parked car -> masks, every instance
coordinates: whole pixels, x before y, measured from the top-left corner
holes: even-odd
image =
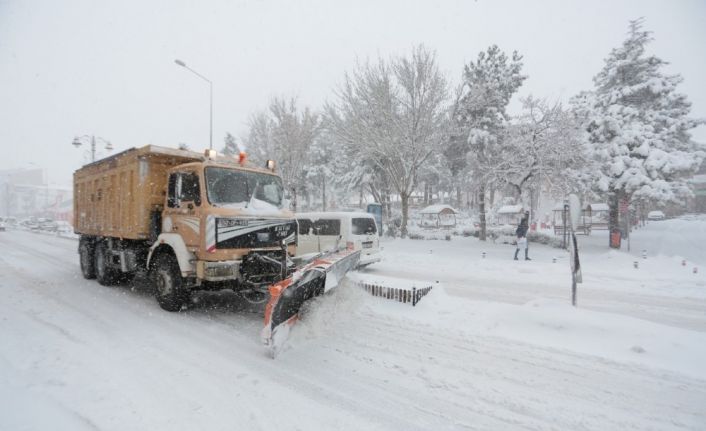
[[[654,210],[656,211],[650,211],[647,216],[648,220],[663,220],[665,219],[665,215],[662,211],[658,210]]]
[[[45,218],[40,218],[39,221],[39,229],[49,232],[56,232],[57,230],[57,224],[54,220]]]
[[[310,213],[299,213],[295,215],[298,223],[298,240],[297,255],[323,252],[343,248],[350,248],[361,251],[359,266],[366,266],[381,260],[381,255],[379,247],[379,235],[374,216],[368,213],[360,212],[312,212]]]
[[[39,223],[36,219],[32,218],[31,218],[20,221],[20,225],[21,227],[29,230],[38,230],[39,228]]]
[[[5,231],[6,229],[6,223],[4,221],[0,221],[0,231]]]

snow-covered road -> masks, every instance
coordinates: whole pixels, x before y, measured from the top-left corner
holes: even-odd
[[[661,286],[647,275],[620,293],[607,293],[608,305],[591,307],[617,314],[572,309],[553,299],[567,290],[551,272],[532,285],[538,267],[550,272],[553,250],[536,248],[533,268],[526,261],[513,268],[490,256],[484,261],[465,264],[484,276],[464,285],[462,274],[444,269],[446,249],[464,242],[438,243],[432,253],[415,251],[410,242],[399,243],[406,253],[393,254],[396,245],[386,245],[387,261],[362,276],[402,270],[408,277],[441,278],[448,288],[435,290],[415,308],[375,298],[344,284],[331,295],[318,299],[292,333],[288,349],[276,360],[268,359],[259,338],[263,318],[232,295],[200,295],[200,301],[184,313],[164,313],[145,288],[104,287],[80,277],[75,241],[10,230],[0,235],[0,406],[0,430],[160,430],[164,429],[257,430],[393,429],[398,430],[497,429],[563,430],[706,429],[706,348],[704,295],[686,293],[690,300],[682,302],[677,295],[660,293]],[[588,286],[594,279],[606,281],[591,300],[600,303],[600,292],[610,292],[620,271],[614,268],[598,275],[585,274]],[[628,316],[641,315],[626,303],[634,297],[663,312],[644,313],[652,322]],[[670,326],[664,325],[687,301],[697,304]],[[513,294],[513,287],[530,285],[530,293]],[[640,283],[647,285],[645,297],[639,295]],[[632,272],[624,283],[634,283]],[[513,281],[516,273],[526,278]]]

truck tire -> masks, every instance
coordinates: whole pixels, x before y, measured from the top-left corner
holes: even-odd
[[[165,253],[157,256],[149,274],[155,289],[155,296],[161,308],[167,311],[174,312],[181,310],[182,306],[187,303],[190,295],[188,291],[183,287],[183,282],[177,260],[173,255]]]
[[[80,265],[82,274],[85,279],[92,279],[96,278],[94,256],[94,248],[89,245],[86,241],[81,241],[79,248],[79,253]]]
[[[115,284],[118,275],[114,269],[109,267],[108,264],[107,247],[104,242],[101,242],[96,246],[95,251],[94,260],[95,276],[100,285],[109,286]]]

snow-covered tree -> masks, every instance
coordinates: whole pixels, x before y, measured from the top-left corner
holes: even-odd
[[[424,205],[432,204],[433,194],[442,195],[446,192],[450,194],[456,189],[456,199],[453,203],[448,201],[444,202],[451,204],[460,208],[461,204],[460,190],[463,184],[455,181],[456,179],[451,174],[447,160],[441,151],[431,154],[425,163],[421,166],[417,176],[417,184],[416,191],[420,192],[424,198]]]
[[[267,110],[252,115],[249,122],[249,131],[244,141],[251,159],[256,163],[264,163],[268,158],[276,161],[279,173],[282,177],[285,187],[294,192],[295,206],[297,196],[308,192],[309,186],[306,173],[309,166],[310,149],[320,130],[319,116],[306,107],[300,110],[295,99],[285,100],[281,98],[273,98]]]
[[[305,174],[310,190],[319,192],[322,203],[321,211],[326,211],[334,191],[336,182],[335,161],[340,155],[335,141],[325,128],[321,132],[312,143],[307,168]]]
[[[280,160],[276,158],[277,152],[273,135],[273,130],[274,126],[269,111],[263,110],[250,115],[248,122],[248,132],[242,140],[247,151],[248,157],[259,163],[261,163],[268,159]]]
[[[508,118],[506,107],[527,76],[521,75],[522,57],[515,51],[510,58],[495,45],[479,54],[477,60],[464,66],[463,83],[454,108],[452,117],[453,123],[450,139],[453,150],[447,150],[448,154],[468,155],[468,161],[474,177],[478,184],[480,219],[480,232],[479,239],[486,240],[485,195],[488,187],[497,182],[498,165],[501,161],[502,140]],[[465,163],[458,157],[460,165]]]
[[[662,202],[675,201],[689,194],[689,189],[685,179],[693,174],[704,158],[703,149],[691,140],[689,131],[702,122],[689,117],[691,105],[686,96],[677,92],[677,85],[683,81],[682,76],[665,74],[662,69],[667,63],[661,59],[646,52],[646,46],[652,40],[651,32],[642,30],[643,19],[630,22],[627,38],[620,47],[613,49],[605,61],[604,67],[594,78],[595,88],[588,109],[586,127],[596,160],[600,163],[598,182],[600,189],[608,194],[610,209],[610,230],[618,227],[619,201],[633,198],[650,199]]]
[[[305,193],[309,187],[306,178],[306,172],[310,155],[310,149],[319,132],[319,116],[311,111],[307,106],[300,111],[294,98],[288,102],[277,98],[270,104],[270,109],[274,123],[273,136],[278,153],[280,166],[279,170],[285,183]]]
[[[565,109],[560,103],[549,104],[544,100],[529,96],[521,100],[523,108],[521,114],[513,119],[502,145],[502,153],[495,173],[509,185],[518,201],[529,202],[531,207],[536,210],[542,188],[553,194],[565,196],[570,192],[583,192],[593,169],[587,145],[580,130],[580,123],[573,111]]]
[[[384,172],[385,179],[400,197],[402,208],[401,234],[405,237],[407,230],[409,199],[414,189],[418,170],[438,147],[443,138],[444,128],[444,103],[447,93],[447,83],[438,68],[434,53],[420,46],[413,50],[411,57],[400,57],[385,61],[381,59],[375,64],[360,65],[350,74],[346,74],[344,83],[337,92],[335,103],[328,105],[326,109],[327,123],[335,137],[351,149],[350,153],[358,155],[358,160],[370,162],[378,170]]]
[[[241,151],[236,141],[235,137],[231,134],[227,132],[224,141],[224,146],[221,151],[223,155],[231,157],[238,155]]]

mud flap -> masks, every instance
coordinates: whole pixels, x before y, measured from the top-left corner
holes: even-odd
[[[360,258],[360,251],[345,250],[319,257],[296,271],[289,277],[269,287],[270,298],[265,310],[265,325],[262,331],[262,339],[271,357],[275,358],[287,340],[290,329],[297,321],[299,311],[305,302],[330,290],[335,288],[348,271],[356,267]]]

